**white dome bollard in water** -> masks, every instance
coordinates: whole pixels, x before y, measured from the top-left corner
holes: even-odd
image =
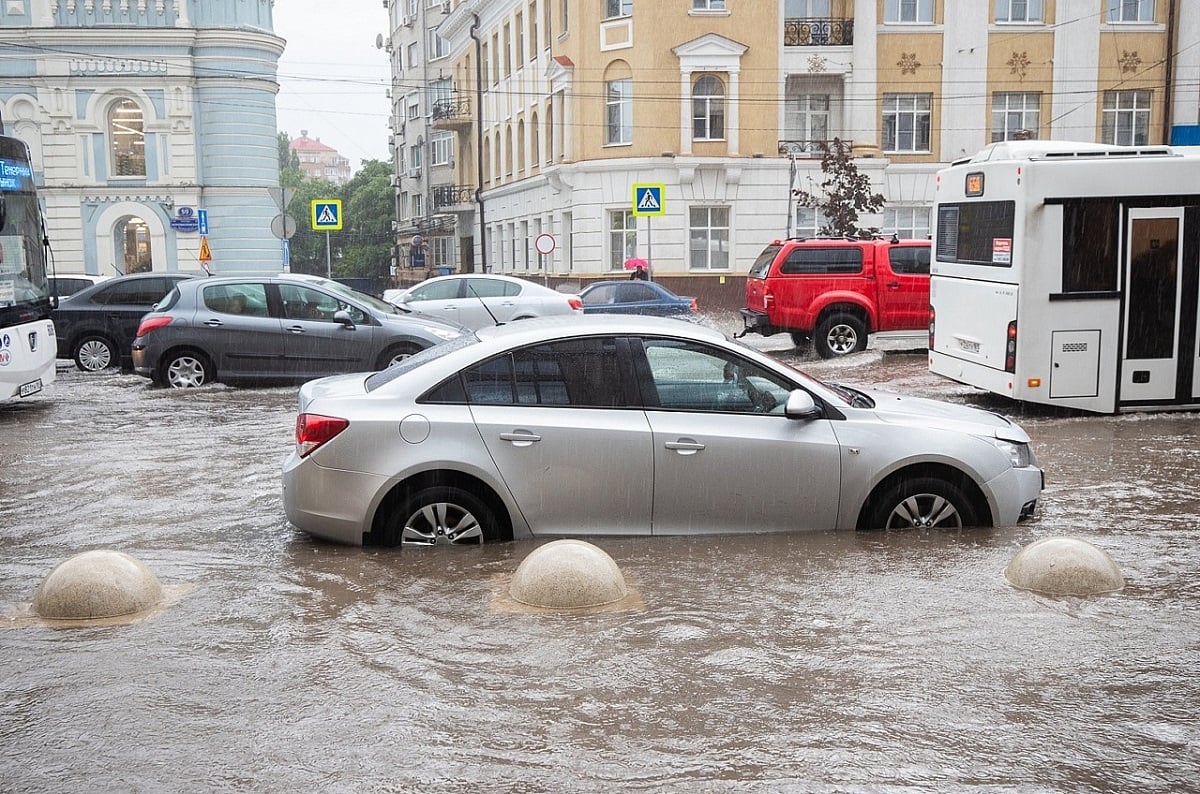
[[[163,587],[155,575],[140,561],[125,553],[109,550],[95,550],[80,553],[61,562],[53,568],[36,590],[32,604],[33,611],[42,618],[72,620],[121,617],[145,611],[157,606],[163,598]]]
[[[1005,577],[1015,587],[1048,595],[1085,596],[1116,592],[1124,588],[1124,578],[1117,565],[1107,553],[1084,540],[1072,537],[1053,537],[1036,541],[1022,548],[1005,569]]]
[[[537,548],[526,557],[518,567],[509,586],[509,595],[515,601],[530,606],[554,609],[575,609],[604,606],[623,600],[628,593],[624,578],[619,568],[609,555],[594,545],[580,540],[565,539],[551,542]]]

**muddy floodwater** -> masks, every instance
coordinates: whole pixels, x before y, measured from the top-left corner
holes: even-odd
[[[59,381],[35,399],[0,409],[0,786],[4,792],[620,792],[1200,792],[1200,416],[1194,413],[1109,416],[1067,415],[1018,407],[931,376],[920,353],[886,353],[874,347],[846,361],[801,363],[819,377],[972,403],[1015,416],[1031,435],[1048,480],[1038,519],[1018,526],[958,532],[834,532],[776,536],[598,539],[640,595],[640,608],[591,614],[527,614],[494,608],[504,582],[537,543],[393,550],[347,548],[314,541],[289,526],[281,505],[280,466],[292,443],[295,388],[160,390],[137,376],[59,369]],[[176,604],[137,624],[67,629],[21,620],[36,587],[56,562],[99,547],[132,553],[169,586],[188,587]],[[1011,588],[1002,572],[1019,548],[1039,538],[1078,535],[1112,555],[1128,582],[1119,594],[1088,599],[1043,597]]]

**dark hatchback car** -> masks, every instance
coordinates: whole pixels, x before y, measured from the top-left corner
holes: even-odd
[[[138,273],[111,278],[63,298],[52,312],[60,358],[72,358],[79,369],[86,371],[98,371],[119,364],[126,369],[132,368],[131,346],[142,316],[180,281],[193,277],[189,273]]]
[[[297,274],[269,276],[215,277],[180,283],[143,318],[132,346],[135,372],[163,386],[178,388],[198,386],[211,382],[238,383],[298,382],[326,375],[382,369],[422,349],[464,335],[464,327],[392,305],[328,279]]]
[[[658,283],[638,280],[615,280],[596,282],[588,285],[580,294],[585,314],[631,314],[673,317],[693,314],[698,311],[697,300],[693,297],[677,295]]]

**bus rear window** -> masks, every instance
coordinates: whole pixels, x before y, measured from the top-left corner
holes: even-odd
[[[937,205],[937,259],[941,262],[1007,267],[1012,267],[1011,256],[1004,255],[1010,251],[1014,233],[1015,201],[969,202]]]

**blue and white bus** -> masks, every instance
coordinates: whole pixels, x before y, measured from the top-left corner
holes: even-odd
[[[994,144],[971,158],[956,162],[938,173],[931,279],[930,370],[935,373],[1016,400],[1104,413],[1197,407],[1200,397],[1200,154],[1170,147],[1128,147],[1047,141],[1015,141]]]
[[[50,286],[48,278],[44,226],[34,184],[32,167],[27,146],[21,140],[0,135],[0,401],[25,398],[37,393],[55,380],[56,338],[51,316]]]

